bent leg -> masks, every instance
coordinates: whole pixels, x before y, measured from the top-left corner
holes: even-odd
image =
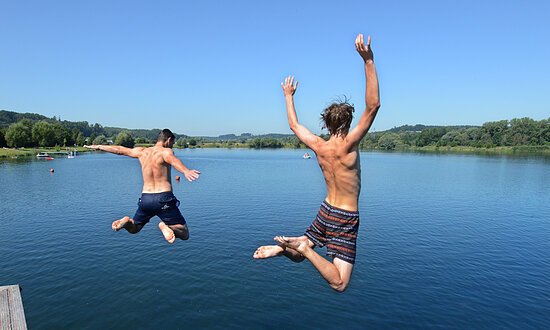
[[[127,216],[126,216],[118,220],[115,220],[112,224],[112,228],[114,231],[118,231],[124,228],[125,229],[130,233],[132,234],[136,234],[137,233],[143,228],[144,224],[135,224],[133,219],[132,219]]]
[[[189,238],[189,232],[188,228],[186,224],[176,224],[172,225],[168,225],[168,226],[173,232],[176,238],[178,238],[182,240],[188,240]]]
[[[353,267],[353,264],[335,258],[333,263],[321,256],[310,247],[311,241],[306,236],[296,237],[290,237],[278,236],[274,239],[288,248],[294,249],[308,259],[317,270],[334,290],[341,292],[345,291],[349,283]]]
[[[166,241],[171,244],[175,241],[175,237],[176,238],[173,230],[167,225],[162,221],[160,221],[158,226],[162,233]]]
[[[303,255],[297,251],[291,248],[278,245],[267,245],[265,246],[261,246],[254,252],[253,259],[265,259],[273,257],[277,257],[282,255],[286,257],[295,262],[300,262],[305,259]]]
[[[264,246],[261,246],[254,252],[253,257],[255,259],[263,259],[280,256],[284,253],[285,249],[279,245],[268,245]]]

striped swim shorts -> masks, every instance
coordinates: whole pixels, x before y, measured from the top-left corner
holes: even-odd
[[[327,246],[327,255],[334,257],[353,264],[355,263],[356,251],[356,242],[359,225],[359,212],[355,211],[351,212],[338,208],[332,206],[324,200],[316,217],[310,227],[306,230],[305,234],[316,246],[320,247]]]

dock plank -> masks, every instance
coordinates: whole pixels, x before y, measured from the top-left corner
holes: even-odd
[[[26,330],[27,328],[21,295],[19,285],[11,285],[9,286],[0,286],[0,330]]]

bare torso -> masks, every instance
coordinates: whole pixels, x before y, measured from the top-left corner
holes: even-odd
[[[345,137],[332,136],[328,141],[320,143],[315,150],[318,162],[324,176],[327,188],[327,192],[326,201],[333,206],[350,211],[358,211],[358,202],[361,186],[360,157],[357,146],[350,147]]]
[[[172,191],[171,178],[171,165],[166,162],[164,157],[171,149],[158,146],[152,146],[154,147],[144,148],[138,158],[141,164],[143,180],[143,193],[155,193]]]

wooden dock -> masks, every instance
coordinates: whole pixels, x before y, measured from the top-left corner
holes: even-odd
[[[11,285],[9,286],[0,286],[0,330],[14,330],[27,329],[20,289],[19,285]]]

